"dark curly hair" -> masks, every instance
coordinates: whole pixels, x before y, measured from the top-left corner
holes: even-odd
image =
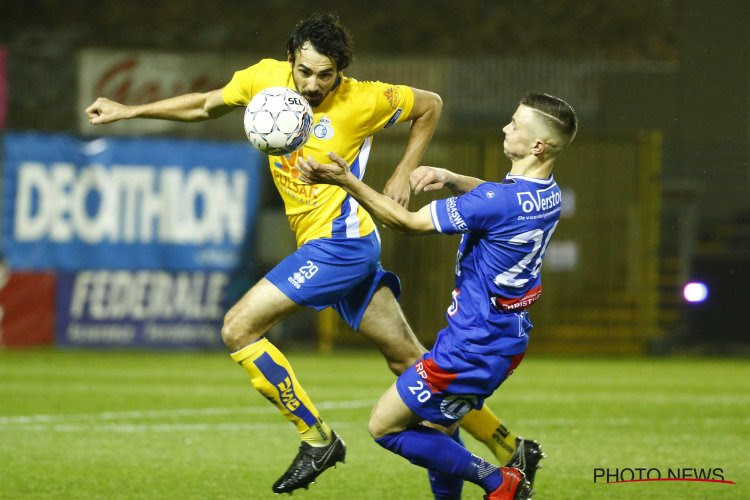
[[[315,12],[300,21],[296,26],[287,43],[287,52],[293,63],[298,50],[303,46],[305,42],[309,41],[317,52],[331,58],[336,64],[336,68],[339,72],[349,66],[353,57],[353,43],[352,36],[348,29],[344,27],[336,13],[319,13]]]

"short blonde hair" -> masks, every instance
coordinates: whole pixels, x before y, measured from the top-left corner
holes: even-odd
[[[530,92],[521,100],[520,104],[528,107],[534,110],[539,115],[543,122],[555,135],[559,136],[563,144],[559,144],[560,147],[564,147],[570,144],[576,136],[578,129],[578,120],[575,111],[568,103],[561,99],[545,93]]]

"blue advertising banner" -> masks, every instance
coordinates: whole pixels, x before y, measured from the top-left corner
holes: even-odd
[[[221,346],[220,330],[224,311],[222,301],[229,278],[228,272],[209,272],[128,271],[124,270],[111,271],[98,270],[75,273],[59,273],[57,281],[56,308],[56,345],[95,348],[136,346],[146,348],[211,348]]]
[[[7,79],[7,65],[8,55],[7,48],[0,44],[0,130],[5,128],[7,113],[8,88]]]
[[[221,346],[220,330],[224,314],[235,288],[251,279],[253,254],[252,238],[266,158],[247,143],[141,138],[104,138],[88,141],[65,134],[7,133],[4,140],[2,252],[10,269],[34,273],[49,271],[54,283],[54,325],[56,345],[85,347],[210,348]]]
[[[32,133],[7,133],[4,142],[3,252],[11,268],[32,270],[137,269],[180,271],[185,270],[231,270],[235,265],[246,234],[252,234],[260,191],[259,177],[264,171],[265,157],[246,143],[140,138],[104,138],[88,141],[69,135]]]

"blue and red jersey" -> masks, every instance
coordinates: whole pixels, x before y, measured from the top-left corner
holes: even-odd
[[[433,201],[430,206],[433,223],[437,231],[446,234],[463,233],[457,254],[455,286],[452,303],[447,312],[448,327],[439,333],[441,339],[469,352],[514,355],[525,351],[531,326],[526,309],[538,299],[541,293],[541,267],[546,248],[560,218],[562,197],[560,190],[553,178],[539,179],[508,174],[502,182],[486,182],[460,196]]]

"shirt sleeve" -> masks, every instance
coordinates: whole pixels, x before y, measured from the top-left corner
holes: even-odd
[[[505,199],[502,192],[495,183],[485,183],[458,197],[451,197],[430,202],[430,212],[434,227],[439,232],[445,234],[452,234],[474,232],[483,232],[502,221],[506,212],[505,207]]]
[[[262,61],[243,70],[236,71],[231,80],[223,89],[223,97],[224,103],[230,106],[246,106],[255,94],[253,87],[263,62]]]
[[[414,103],[414,93],[410,86],[402,85],[393,85],[381,82],[365,82],[368,91],[374,93],[374,102],[370,125],[371,130],[375,131],[380,129],[387,128],[397,123],[404,121],[410,114]]]

